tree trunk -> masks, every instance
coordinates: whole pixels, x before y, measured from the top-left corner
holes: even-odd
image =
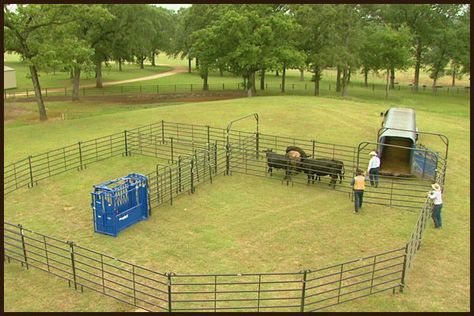
[[[435,88],[437,83],[437,73],[435,77],[433,80],[433,88]]]
[[[224,73],[223,75],[223,68],[221,67],[219,67],[219,72],[221,77],[223,77]]]
[[[261,69],[260,85],[260,90],[265,90],[265,69]]]
[[[395,88],[394,84],[395,86],[395,71],[394,67],[391,67],[390,72],[390,89],[394,89]]]
[[[196,58],[195,63],[195,68],[198,68],[199,66],[199,62],[198,58]]]
[[[190,58],[188,58],[188,73],[191,73],[192,63],[192,59]]]
[[[252,97],[251,81],[252,81],[250,77],[252,76],[249,74],[246,79],[247,80],[243,80],[246,81],[246,85],[247,93],[248,97]]]
[[[339,66],[337,66],[336,83],[336,92],[340,92],[341,90],[341,67]]]
[[[209,90],[208,81],[208,71],[206,71],[203,77],[203,89],[204,91],[208,91]]]
[[[415,58],[416,59],[415,66],[414,85],[414,91],[417,92],[418,92],[419,86],[419,77],[420,73],[421,61],[422,49],[421,40],[418,40],[416,47],[416,51]]]
[[[285,93],[285,88],[286,72],[286,65],[284,62],[283,66],[282,75],[281,92]]]
[[[101,88],[103,87],[102,82],[102,62],[97,62],[96,65],[96,88]]]
[[[122,60],[120,57],[118,61],[119,61],[119,70],[121,73],[122,69]]]
[[[348,70],[346,65],[342,70],[342,76],[341,89],[342,91],[341,96],[345,97],[347,93],[347,82]]]
[[[365,67],[363,71],[364,73],[364,83],[365,87],[368,87],[368,69],[366,68]]]
[[[254,71],[253,73],[252,71],[251,78],[251,85],[253,94],[256,94],[257,90],[256,89],[256,71]]]
[[[247,76],[243,76],[243,83],[244,89],[247,89],[247,83],[248,79],[247,81]]]
[[[152,66],[156,66],[155,59],[155,52],[153,49],[152,54],[152,61],[151,59],[152,63]]]
[[[35,92],[36,101],[37,101],[38,108],[40,119],[40,121],[45,121],[47,120],[47,116],[43,100],[37,71],[36,66],[29,66],[31,76]]]
[[[391,69],[387,68],[386,81],[386,89],[385,98],[388,98],[388,92],[390,83],[389,82],[390,70]]]
[[[279,75],[279,71],[277,69],[276,71],[276,77],[280,76]]]
[[[304,70],[302,67],[300,70],[300,81],[304,81]]]
[[[145,57],[141,57],[140,60],[140,69],[144,69],[144,61]]]
[[[74,70],[73,86],[72,93],[72,100],[75,101],[79,100],[79,93],[80,75],[81,69],[77,66],[75,66],[73,70]]]
[[[320,67],[316,66],[315,68],[314,66],[314,77],[315,87],[314,94],[315,96],[319,96],[320,94],[320,87],[321,71]]]
[[[73,79],[74,77],[73,69],[71,67],[70,74],[70,79]]]
[[[452,87],[456,86],[455,85],[456,76],[457,66],[455,62],[453,62],[452,69]]]
[[[350,84],[351,76],[352,69],[349,67],[348,70],[347,81],[347,85],[348,85]]]

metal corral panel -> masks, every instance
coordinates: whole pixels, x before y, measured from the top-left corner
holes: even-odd
[[[386,112],[384,120],[383,127],[389,128],[389,130],[384,131],[379,137],[379,142],[383,143],[382,139],[386,137],[407,138],[411,140],[413,145],[416,143],[416,121],[415,112],[413,109],[405,108],[391,108]],[[390,129],[400,129],[409,130],[411,131],[406,131],[390,130]]]
[[[4,90],[8,89],[12,89],[17,87],[16,78],[16,72],[14,69],[7,66],[4,66]]]

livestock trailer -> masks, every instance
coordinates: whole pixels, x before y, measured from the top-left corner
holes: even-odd
[[[438,155],[424,146],[417,146],[418,134],[418,130],[416,126],[416,117],[414,109],[404,108],[391,108],[385,112],[382,127],[378,134],[378,153],[381,160],[380,172],[383,174],[398,175],[417,175],[423,177],[435,177]]]
[[[94,213],[94,231],[116,237],[120,231],[142,220],[146,220],[149,216],[148,189],[148,182],[146,177],[140,174],[132,173],[125,177],[108,181],[98,185],[94,186],[94,191],[91,193],[92,197],[92,201],[91,205]]]

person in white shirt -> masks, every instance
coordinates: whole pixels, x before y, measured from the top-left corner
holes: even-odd
[[[428,193],[428,197],[433,201],[434,207],[433,205],[432,215],[434,222],[435,228],[440,228],[442,227],[441,216],[441,210],[443,205],[441,188],[439,184],[435,183],[436,184],[432,184],[432,186],[433,190]]]
[[[378,157],[376,152],[374,151],[373,151],[368,154],[373,157],[369,160],[368,171],[370,179],[370,185],[373,186],[378,187],[379,179],[380,158]]]

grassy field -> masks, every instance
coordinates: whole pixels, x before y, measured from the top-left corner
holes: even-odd
[[[168,71],[172,67],[164,66],[158,66],[154,67],[145,63],[143,70],[137,65],[128,63],[122,64],[122,71],[119,71],[118,64],[111,62],[107,66],[103,65],[102,74],[103,78],[103,82],[112,81],[116,81],[149,76],[162,72]],[[33,85],[30,76],[30,72],[27,65],[19,59],[18,55],[5,53],[4,56],[4,64],[16,70],[17,88],[8,90],[8,92],[15,92],[13,91],[23,92],[27,89],[33,89]],[[70,77],[69,72],[53,71],[49,72],[39,71],[41,88],[71,87],[72,83]],[[95,84],[95,73],[93,72],[85,72],[81,74],[81,85]]]
[[[350,200],[340,193],[300,186],[286,187],[276,181],[242,176],[218,177],[214,183],[199,186],[196,195],[179,197],[173,206],[161,206],[150,219],[123,232],[118,240],[92,233],[89,193],[93,184],[134,171],[141,172],[153,167],[154,159],[138,157],[124,158],[120,157],[95,165],[80,173],[70,172],[46,180],[33,189],[15,192],[4,200],[5,219],[54,236],[71,239],[79,243],[158,270],[185,273],[197,272],[296,271],[303,267],[318,267],[397,247],[407,240],[416,220],[413,213],[368,204],[360,217],[354,217]],[[444,133],[451,139],[443,213],[444,228],[437,232],[429,226],[409,277],[405,293],[397,295],[383,294],[335,307],[330,311],[470,311],[469,291],[470,233],[470,178],[466,176],[470,169],[469,139],[470,125],[469,101],[467,97],[415,95],[401,91],[396,99],[373,98],[368,94],[347,100],[304,96],[271,96],[167,106],[141,105],[123,110],[112,106],[105,112],[99,106],[86,115],[80,115],[74,120],[54,120],[40,124],[8,124],[4,126],[6,163],[54,148],[161,120],[175,121],[223,127],[232,119],[257,111],[261,118],[261,132],[307,139],[317,139],[332,143],[355,145],[364,140],[373,140],[380,123],[379,113],[391,106],[408,106],[417,110],[417,125],[420,130]],[[4,264],[5,272],[4,291],[5,311],[132,311],[132,308],[87,291],[83,295],[69,290],[66,284],[39,271],[23,271],[15,264]],[[252,130],[255,123],[243,121],[235,125],[235,129]],[[126,239],[144,245],[139,251],[118,241]],[[90,307],[91,298],[97,303]],[[55,106],[67,106],[59,102]]]

